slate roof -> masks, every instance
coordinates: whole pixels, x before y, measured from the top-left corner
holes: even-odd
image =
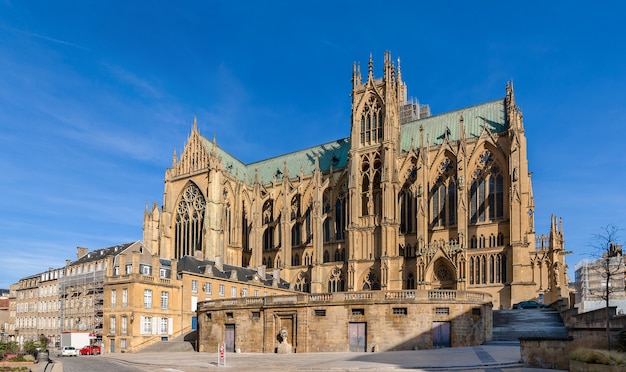
[[[286,168],[289,178],[299,177],[301,170],[304,175],[310,175],[314,172],[315,156],[319,156],[319,167],[322,172],[328,172],[332,168],[336,170],[345,168],[347,164],[348,153],[350,149],[350,138],[348,137],[316,146],[248,164],[245,164],[218,146],[214,150],[222,159],[224,170],[250,185],[253,184],[257,173],[259,183],[264,184],[271,183],[275,177],[280,183]],[[412,147],[419,147],[420,128],[423,129],[424,144],[432,146],[440,145],[444,140],[446,132],[450,141],[460,140],[460,119],[462,115],[464,121],[465,135],[468,140],[479,137],[485,126],[493,133],[500,133],[507,130],[505,107],[505,100],[504,98],[420,119],[403,124],[401,128],[401,151],[407,151]],[[213,143],[202,136],[204,145],[209,152],[213,150]]]
[[[70,263],[72,265],[89,262],[96,261],[105,258],[106,256],[119,254],[132,245],[137,242],[130,242],[109,247],[95,250],[89,252],[80,258]]]
[[[200,274],[204,274],[207,265],[212,266],[212,277],[226,279],[230,279],[233,271],[237,272],[237,280],[241,282],[247,282],[252,281],[255,274],[259,274],[256,270],[225,264],[223,264],[223,271],[220,271],[215,265],[215,261],[205,260],[199,260],[192,256],[185,256],[179,259],[177,267],[178,273],[185,271]],[[266,272],[265,278],[261,278],[261,283],[269,287],[273,286],[273,280],[274,278],[272,273]],[[289,289],[290,283],[281,279],[280,278],[278,288]]]

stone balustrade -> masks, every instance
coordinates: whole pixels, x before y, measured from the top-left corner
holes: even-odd
[[[435,303],[440,301],[453,302],[459,302],[481,304],[492,300],[491,295],[485,293],[449,290],[401,290],[397,291],[379,291],[345,292],[310,294],[304,293],[291,295],[260,297],[249,297],[230,299],[203,301],[198,304],[199,310],[219,309],[266,306],[279,306],[287,304],[294,305],[319,304],[343,304],[347,302],[354,303]]]

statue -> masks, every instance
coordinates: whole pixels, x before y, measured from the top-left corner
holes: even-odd
[[[286,354],[293,353],[293,349],[291,344],[288,343],[288,332],[286,327],[282,327],[278,336],[277,337],[280,343],[277,349],[277,353],[282,354]]]

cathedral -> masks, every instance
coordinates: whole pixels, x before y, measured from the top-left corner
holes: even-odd
[[[399,62],[393,61],[390,53],[385,53],[381,76],[376,76],[371,55],[364,75],[359,64],[354,63],[352,75],[350,132],[345,138],[247,164],[200,133],[195,121],[182,153],[174,153],[171,167],[165,171],[163,205],[147,206],[144,217],[144,245],[164,259],[179,259],[190,255],[202,260],[222,259],[225,264],[274,270],[297,291],[312,293],[441,289],[489,293],[495,308],[509,308],[518,301],[533,299],[549,303],[568,296],[562,221],[553,216],[547,235],[536,236],[534,222],[534,201],[527,155],[527,144],[521,110],[516,104],[512,82],[506,83],[505,97],[433,116],[428,106],[408,97]]]

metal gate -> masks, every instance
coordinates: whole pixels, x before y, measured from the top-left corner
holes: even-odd
[[[233,324],[226,324],[225,327],[225,344],[226,352],[235,352],[235,325]]]
[[[366,352],[366,323],[354,323],[350,322],[349,325],[349,352]]]
[[[433,322],[433,348],[442,348],[451,347],[450,338],[450,322]]]

